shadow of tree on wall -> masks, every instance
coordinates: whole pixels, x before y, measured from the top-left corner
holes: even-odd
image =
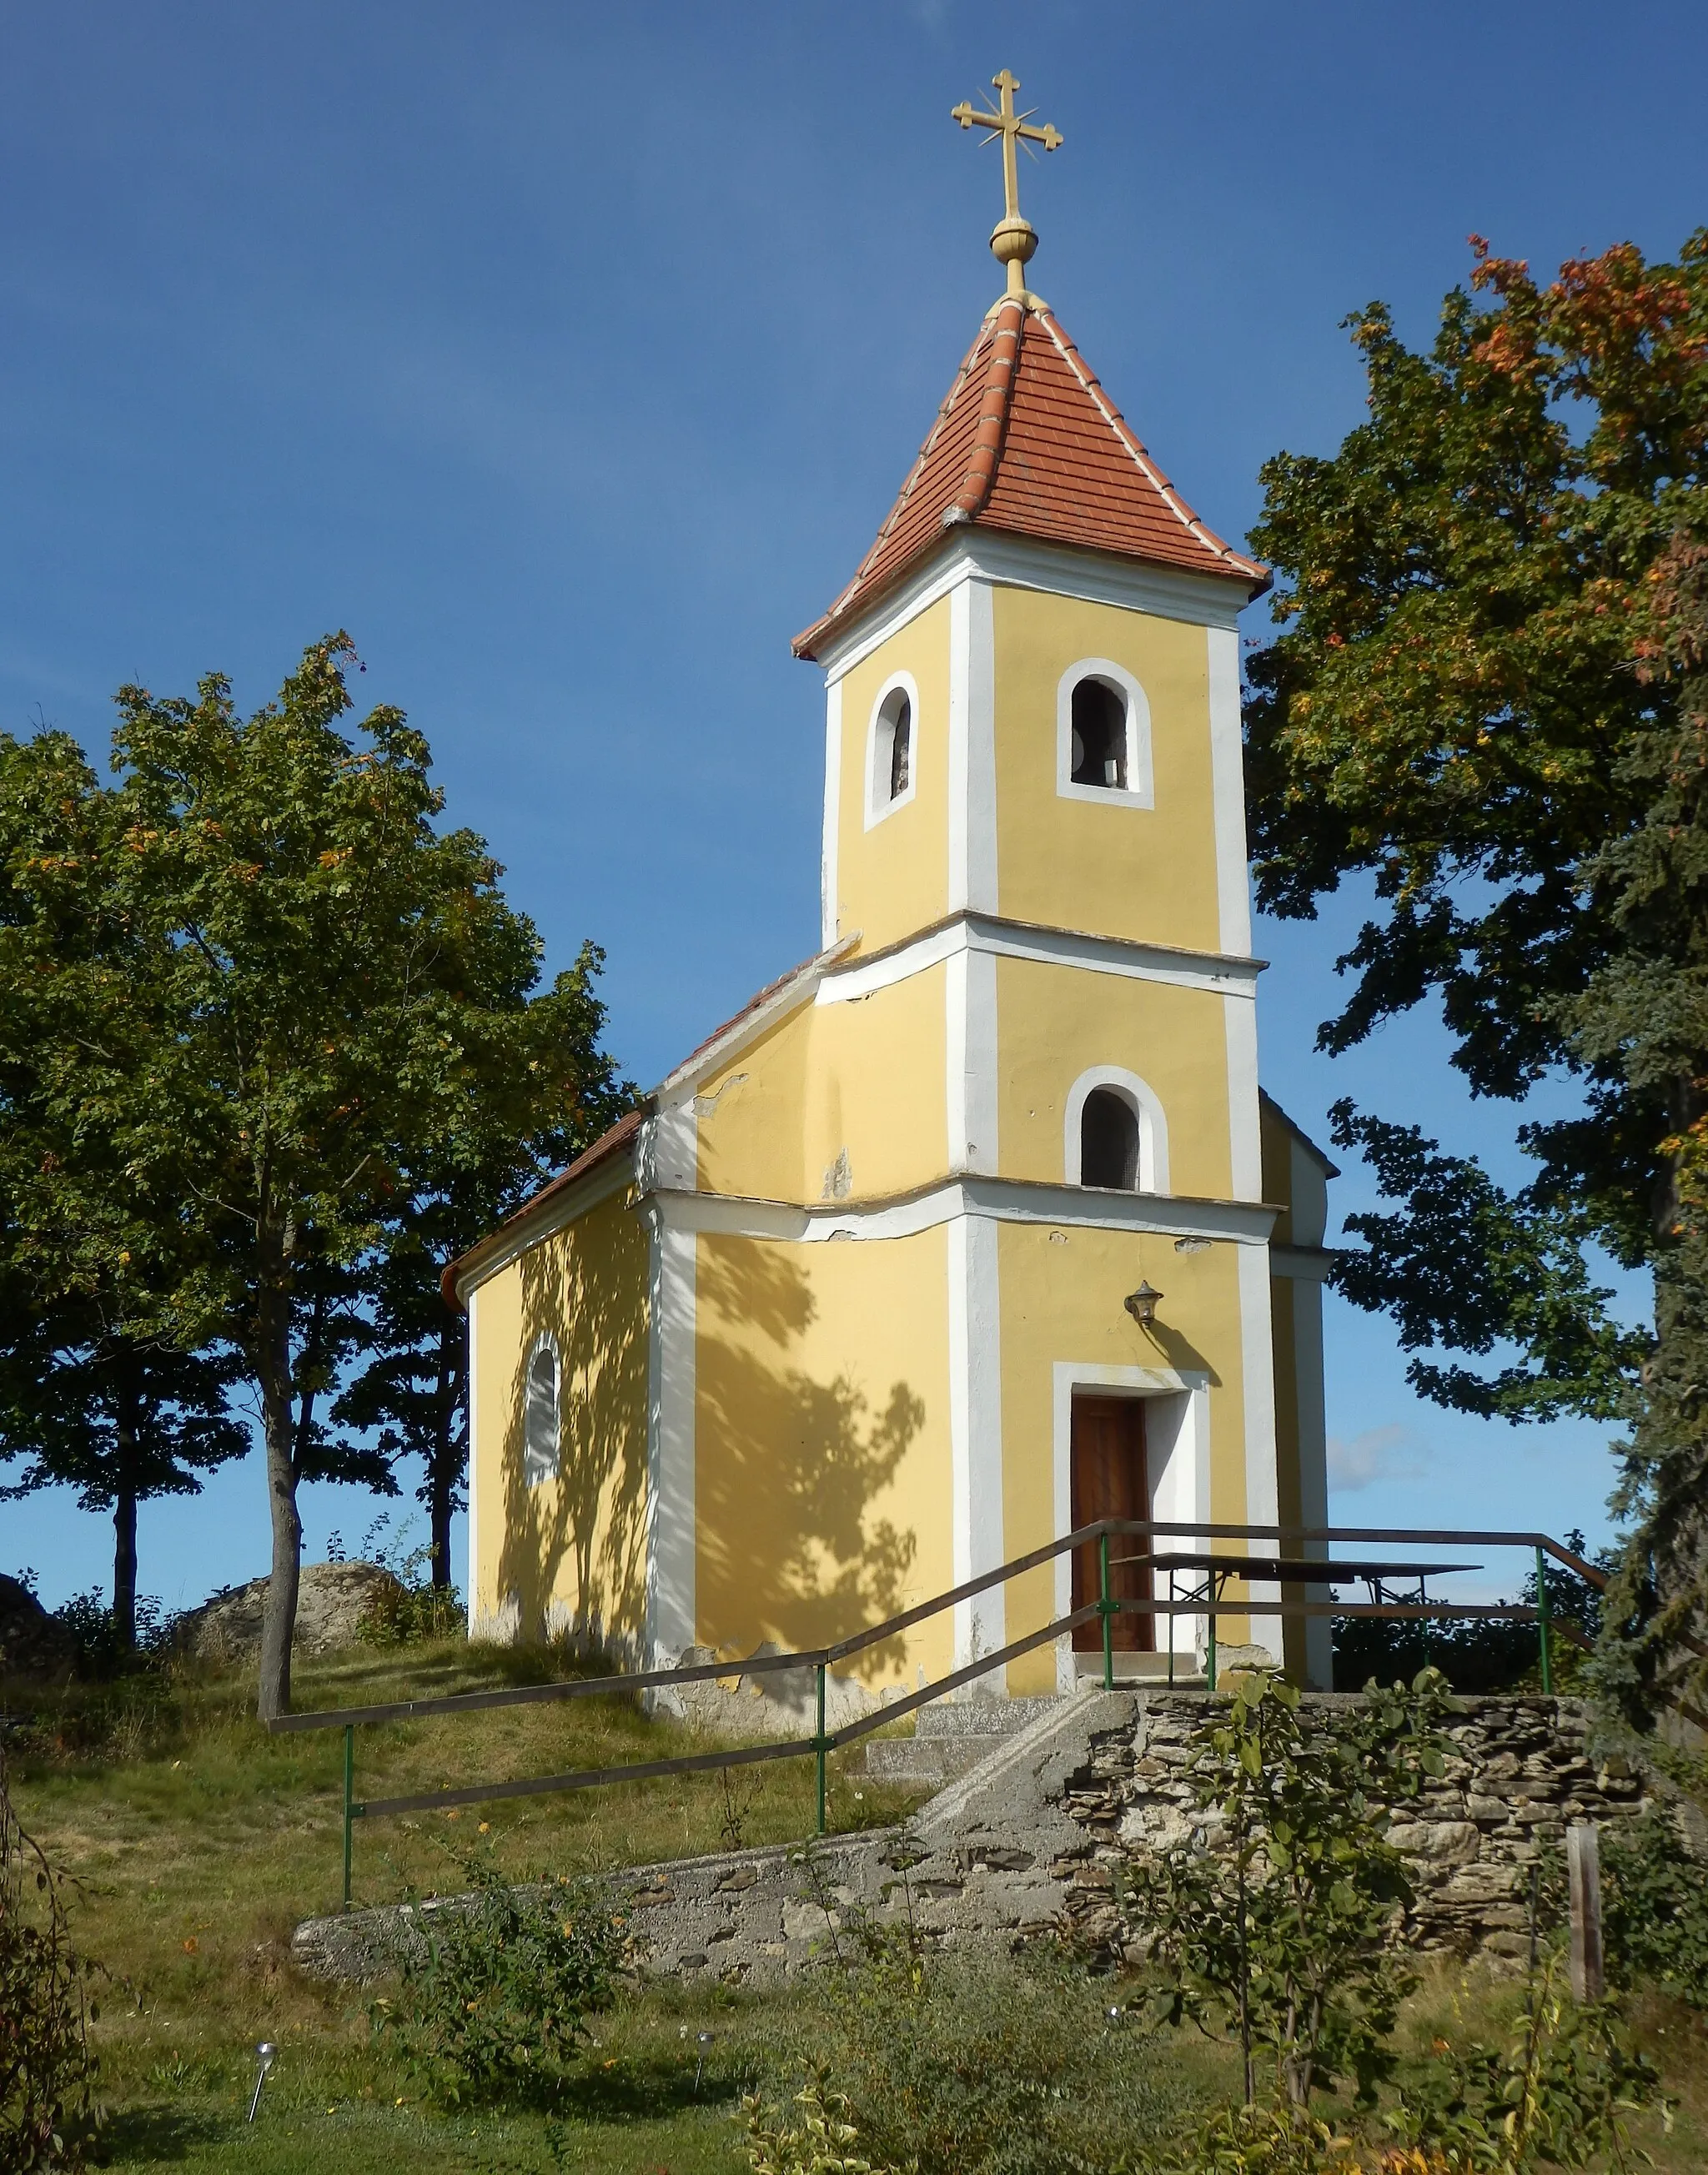
[[[648,1241],[638,1218],[614,1201],[608,1215],[596,1211],[572,1233],[529,1249],[523,1256],[520,1332],[502,1451],[503,1525],[497,1583],[501,1608],[513,1617],[515,1636],[534,1641],[564,1628],[620,1650],[638,1646],[643,1633],[646,1551],[648,1348],[647,1316]],[[527,1362],[540,1334],[555,1336],[560,1353],[560,1463],[556,1478],[530,1487],[523,1475]]]
[[[697,1613],[702,1639],[746,1649],[763,1637],[789,1647],[816,1646],[849,1634],[908,1605],[906,1581],[918,1551],[918,1535],[870,1512],[874,1499],[890,1485],[926,1420],[925,1403],[904,1380],[892,1383],[879,1406],[847,1370],[826,1380],[789,1362],[789,1349],[814,1322],[817,1302],[800,1266],[784,1247],[755,1243],[702,1255],[698,1274]],[[898,1643],[861,1657],[862,1674],[902,1657]],[[718,1322],[742,1327],[742,1337],[718,1334]],[[774,1363],[763,1357],[763,1343],[777,1347]]]

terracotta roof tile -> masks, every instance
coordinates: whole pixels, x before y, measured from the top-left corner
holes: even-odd
[[[1255,594],[1268,585],[1267,571],[1217,538],[1181,498],[1114,407],[1054,316],[1040,307],[1006,297],[984,320],[900,494],[856,574],[822,619],[794,641],[796,654],[812,657],[827,633],[875,600],[955,527],[967,523],[1240,582]]]

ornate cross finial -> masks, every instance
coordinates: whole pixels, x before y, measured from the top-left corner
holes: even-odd
[[[952,109],[952,117],[964,130],[979,125],[991,131],[985,142],[1001,140],[1005,190],[1005,215],[992,234],[990,246],[995,256],[1007,267],[1008,293],[1017,297],[1025,292],[1023,268],[1036,250],[1038,236],[1019,211],[1017,144],[1022,141],[1041,144],[1048,152],[1058,148],[1065,139],[1053,126],[1030,126],[1030,113],[1016,114],[1013,95],[1021,85],[1006,68],[992,81],[1000,95],[997,111],[979,111],[966,100]]]

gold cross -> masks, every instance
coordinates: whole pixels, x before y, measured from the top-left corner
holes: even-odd
[[[1053,126],[1031,126],[1031,112],[1016,114],[1013,95],[1020,84],[1006,68],[992,81],[1000,95],[997,111],[980,111],[964,100],[952,110],[952,117],[965,130],[979,125],[990,130],[985,142],[1001,139],[1005,192],[1005,216],[992,236],[991,249],[1007,265],[1009,292],[1018,295],[1024,291],[1022,268],[1036,249],[1037,236],[1019,210],[1017,144],[1021,141],[1041,144],[1047,152],[1058,148],[1065,139]]]

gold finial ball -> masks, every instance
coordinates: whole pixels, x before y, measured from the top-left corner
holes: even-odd
[[[992,232],[990,246],[997,260],[1006,266],[1014,262],[1023,265],[1030,261],[1038,247],[1038,235],[1029,222],[1016,214],[1003,219]]]

